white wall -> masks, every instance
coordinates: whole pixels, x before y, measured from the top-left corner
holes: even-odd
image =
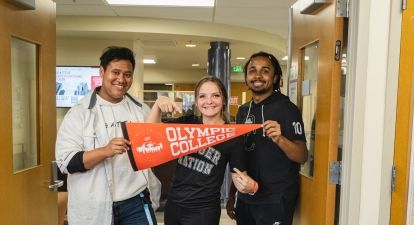
[[[133,49],[133,41],[111,40],[102,40],[80,39],[61,39],[60,40],[58,36],[56,46],[56,61],[57,65],[74,66],[99,66],[99,58],[106,47],[113,45],[128,47],[128,48]]]
[[[390,217],[391,187],[391,170],[393,158],[393,148],[395,129],[396,101],[398,70],[401,17],[400,2],[384,0],[366,0],[362,1],[351,1],[349,42],[350,72],[347,78],[347,86],[345,116],[345,132],[343,166],[340,217],[340,225],[346,225],[350,224],[357,225],[388,225]]]

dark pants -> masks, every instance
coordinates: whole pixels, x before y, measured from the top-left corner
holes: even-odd
[[[113,207],[114,225],[155,225],[157,224],[154,212],[151,206],[151,204],[148,191],[144,191],[136,196],[126,200],[115,202],[113,203]]]
[[[291,200],[287,200],[282,198],[280,203],[272,204],[248,204],[238,199],[236,205],[236,209],[235,209],[237,225],[291,225],[296,204],[296,198]]]
[[[165,207],[164,217],[164,221],[165,225],[218,225],[219,223],[221,211],[220,204],[215,207],[211,207],[196,209],[182,207],[168,200]]]

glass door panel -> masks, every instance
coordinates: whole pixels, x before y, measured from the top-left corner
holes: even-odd
[[[13,171],[15,172],[33,167],[39,164],[38,145],[38,133],[37,110],[37,75],[38,71],[37,52],[37,45],[17,38],[11,38],[11,57],[12,89],[12,107],[13,141]]]
[[[316,120],[315,116],[317,101],[317,88],[318,66],[318,53],[319,55],[318,47],[320,43],[316,42],[309,45],[302,49],[302,58],[301,56],[302,70],[302,115],[307,143],[308,153],[308,159],[306,163],[302,165],[301,169],[301,173],[306,176],[312,177],[314,169],[314,160],[315,132]]]

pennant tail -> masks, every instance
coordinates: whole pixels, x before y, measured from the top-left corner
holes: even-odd
[[[133,155],[132,149],[130,145],[128,145],[128,149],[127,152],[129,159],[129,160],[134,171],[138,171],[139,170],[137,166],[136,162]],[[121,125],[122,131],[124,138],[130,141],[126,125],[126,122],[122,122]]]

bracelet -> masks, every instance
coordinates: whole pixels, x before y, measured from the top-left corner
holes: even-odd
[[[258,190],[258,183],[255,181],[254,180],[253,187],[253,192],[247,193],[250,195],[254,195]]]

